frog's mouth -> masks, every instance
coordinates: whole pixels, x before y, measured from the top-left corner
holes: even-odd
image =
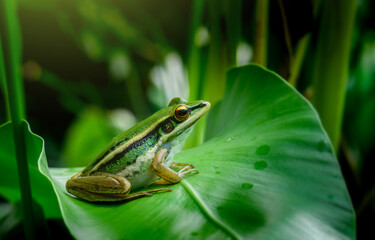
[[[190,128],[204,115],[208,112],[211,106],[210,102],[204,101],[200,101],[196,104],[189,108],[190,117],[185,121],[177,126],[168,136],[164,136],[166,137],[165,141],[166,140],[172,139],[180,135],[184,132]]]

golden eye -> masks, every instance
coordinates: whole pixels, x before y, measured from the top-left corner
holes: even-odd
[[[189,114],[189,111],[187,107],[183,105],[178,106],[175,110],[175,116],[178,120],[182,121],[188,118]]]

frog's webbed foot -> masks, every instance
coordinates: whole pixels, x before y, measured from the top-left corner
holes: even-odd
[[[155,172],[161,179],[155,181],[150,184],[163,184],[161,185],[168,184],[172,184],[180,182],[186,175],[192,172],[200,173],[199,172],[199,170],[195,169],[195,166],[191,164],[187,164],[174,162],[173,161],[170,168],[164,165],[163,162],[166,157],[168,150],[163,148],[156,153],[152,163],[152,167]],[[180,169],[177,173],[173,170],[171,168],[175,168]]]
[[[124,196],[121,200],[127,201],[131,201],[145,196],[149,197],[153,196],[153,193],[162,192],[160,191],[165,191],[169,192],[173,190],[172,189],[166,188],[160,188],[158,189],[147,190],[145,191],[137,192]]]

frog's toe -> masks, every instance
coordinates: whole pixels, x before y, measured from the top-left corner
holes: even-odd
[[[187,167],[185,167],[185,168],[179,171],[178,174],[181,178],[182,178],[188,174],[192,172],[200,173],[199,172],[199,170],[197,169],[187,169]]]

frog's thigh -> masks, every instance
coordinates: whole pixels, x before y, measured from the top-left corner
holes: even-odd
[[[194,172],[199,172],[198,170],[194,169],[187,170],[187,166],[177,173],[170,168],[165,165],[164,165],[163,161],[166,157],[168,150],[163,148],[159,150],[158,150],[152,162],[152,167],[156,174],[164,180],[159,180],[153,183],[158,184],[171,184],[180,182],[185,175],[191,172],[196,171]]]
[[[71,194],[89,201],[114,201],[124,199],[126,194],[130,193],[131,186],[130,182],[126,179],[122,177],[115,175],[108,174],[104,175],[90,176],[78,177],[74,177],[68,180],[66,184],[66,188]]]
[[[103,175],[82,177],[74,177],[67,181],[66,188],[68,192],[80,198],[90,201],[130,201],[142,197],[147,196],[151,196],[155,193],[163,191],[171,191],[171,189],[165,188],[154,189],[145,191],[128,194],[130,192],[131,186],[130,182],[125,178],[116,175],[107,174]]]

